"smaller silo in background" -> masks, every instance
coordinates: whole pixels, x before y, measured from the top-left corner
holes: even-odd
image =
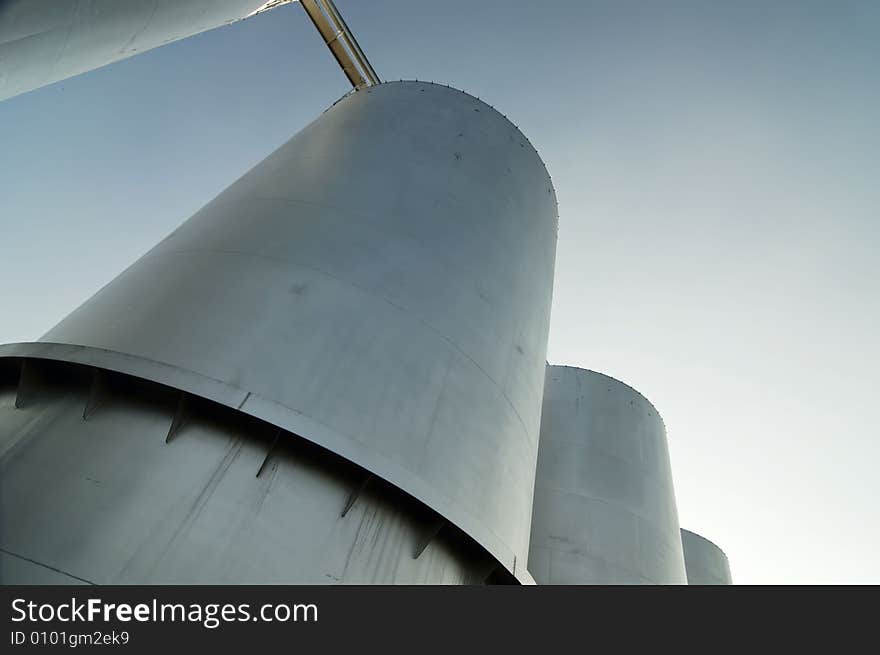
[[[715,544],[703,537],[688,530],[682,529],[681,534],[688,584],[693,585],[731,585],[732,583],[728,559],[724,552]]]
[[[562,366],[547,366],[535,490],[529,560],[530,572],[538,584],[686,584],[686,576],[664,424],[658,412],[642,395],[620,381],[592,371]]]

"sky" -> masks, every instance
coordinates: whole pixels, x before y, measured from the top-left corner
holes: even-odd
[[[559,198],[560,226],[548,360],[603,372],[634,386],[652,401],[666,422],[681,525],[716,542],[728,554],[735,583],[880,583],[880,403],[878,399],[880,300],[880,3],[871,1],[751,0],[654,1],[335,0],[381,78],[436,80],[466,90],[498,108],[523,130],[547,163]],[[248,169],[293,135],[349,89],[347,82],[300,7],[292,5],[0,102],[0,343],[35,340]]]

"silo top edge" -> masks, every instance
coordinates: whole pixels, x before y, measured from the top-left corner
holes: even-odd
[[[699,539],[700,540],[705,542],[711,546],[719,552],[725,559],[725,560],[729,561],[728,557],[724,550],[713,541],[699,534],[681,527],[681,532],[690,535]]]
[[[360,93],[368,93],[372,90],[393,85],[404,84],[422,84],[445,88],[465,95],[489,109],[502,118],[519,134],[539,160],[550,183],[553,193],[554,199],[556,199],[556,192],[552,177],[542,156],[535,146],[516,124],[503,113],[493,106],[480,98],[453,86],[436,82],[414,79],[402,79],[394,81],[385,81],[358,91],[350,90],[337,99],[324,111],[328,111],[341,102]],[[557,211],[557,225],[558,223],[558,209]]]
[[[572,365],[558,364],[552,364],[548,362],[546,366],[549,369],[559,368],[557,369],[570,369],[577,372],[588,373],[600,376],[607,379],[628,389],[641,398],[656,412],[660,419],[664,424],[665,430],[665,421],[657,408],[643,393],[626,383],[605,373]]]

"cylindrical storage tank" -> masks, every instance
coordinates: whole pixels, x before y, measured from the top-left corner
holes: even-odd
[[[538,584],[685,584],[686,578],[664,423],[655,408],[643,396],[625,384],[600,373],[566,366],[547,366],[528,569]]]
[[[732,581],[728,559],[724,552],[716,545],[702,536],[682,528],[681,534],[688,584],[693,585],[731,585]]]
[[[0,408],[0,436],[8,442],[2,465],[2,549],[75,576],[99,582],[211,581],[342,582],[470,581],[485,573],[486,562],[472,555],[468,540],[504,574],[530,583],[526,568],[557,230],[556,197],[542,160],[520,131],[501,114],[471,95],[440,85],[405,82],[384,84],[348,95],[225,191],[38,341],[1,347],[0,356],[12,359],[23,401]],[[235,472],[255,436],[231,428],[220,407],[281,431],[280,443],[309,441],[331,462],[354,464],[361,474],[287,471],[262,492],[263,476]],[[39,391],[57,374],[43,370],[46,363],[86,366],[93,380],[66,387],[50,398]],[[105,404],[93,403],[105,388],[125,387],[131,378],[154,383],[181,396],[148,402],[114,390]],[[425,519],[387,518],[403,495],[425,510]],[[69,446],[60,436],[96,429],[101,420],[111,421],[86,447]],[[361,531],[343,528],[368,495],[377,496]],[[76,431],[72,426],[76,401],[97,407]],[[284,484],[314,502],[291,506],[281,494]],[[413,566],[436,548],[445,549],[442,564]],[[196,552],[226,551],[190,567]],[[178,507],[174,517],[155,511],[158,493],[163,507]],[[248,470],[263,466],[265,453],[252,455]],[[365,562],[343,571],[338,561]],[[260,559],[258,574],[247,558]],[[197,401],[211,405],[190,413]],[[277,445],[262,448],[275,458]]]
[[[245,18],[265,5],[265,0],[42,0],[3,0],[0,4],[0,100],[112,63],[174,41]]]

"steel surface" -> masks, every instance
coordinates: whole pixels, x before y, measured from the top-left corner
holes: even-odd
[[[387,484],[375,482],[362,489],[343,517],[341,512],[351,491],[360,485],[364,472],[334,455],[289,435],[282,441],[276,428],[191,397],[181,407],[179,391],[108,374],[99,401],[83,421],[83,409],[90,395],[89,372],[78,367],[79,376],[57,366],[39,372],[23,405],[15,409],[8,375],[0,403],[0,584],[160,583],[189,584],[481,583],[497,565],[487,553],[455,531],[437,531],[436,515]],[[171,440],[164,438],[172,422],[178,422]]]
[[[239,20],[268,5],[277,6],[264,0],[0,0],[0,100],[103,66],[164,44]]]
[[[384,83],[344,98],[224,192],[34,344],[7,345],[0,355],[81,363],[158,382],[254,416],[318,444],[399,487],[475,540],[522,582],[531,582],[526,566],[557,230],[556,197],[542,160],[518,129],[488,105],[460,91],[423,82]]]
[[[732,585],[732,581],[728,559],[724,552],[716,545],[704,537],[682,528],[681,535],[688,581],[689,585]]]
[[[685,584],[686,577],[664,425],[657,411],[641,394],[617,380],[595,372],[564,366],[547,366],[534,506],[529,569],[538,584]]]
[[[359,46],[353,34],[349,29],[331,0],[301,0],[300,4],[303,8],[353,87],[359,89],[367,86],[379,84],[380,80]]]

